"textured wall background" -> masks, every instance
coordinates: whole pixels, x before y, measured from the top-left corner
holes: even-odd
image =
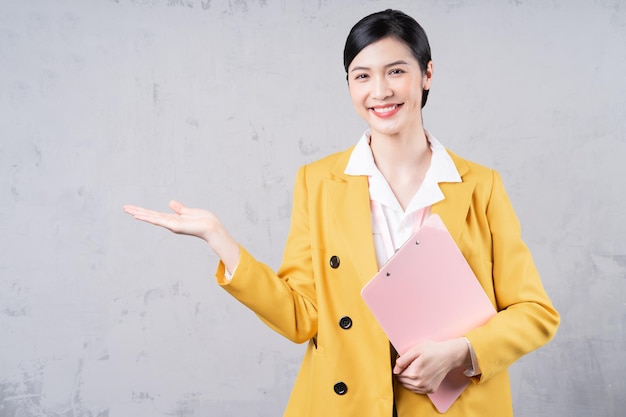
[[[524,358],[511,369],[516,416],[622,416],[626,407],[626,202],[623,160],[626,155],[626,6],[621,0],[481,1],[102,0],[0,1],[0,417],[278,416],[284,408],[303,350],[265,328],[256,317],[214,285],[212,274],[217,260],[202,243],[133,221],[120,210],[129,202],[163,210],[170,198],[214,210],[237,238],[260,259],[277,268],[289,225],[292,185],[297,166],[353,144],[365,128],[350,105],[341,62],[343,43],[351,25],[368,13],[394,6],[416,17],[429,33],[435,61],[435,82],[425,114],[426,125],[444,144],[464,156],[500,170],[547,288],[562,315],[561,329],[552,344]]]

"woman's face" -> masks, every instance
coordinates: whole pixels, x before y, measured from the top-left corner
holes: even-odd
[[[348,69],[348,77],[349,89],[353,104],[357,112],[369,125],[372,135],[379,133],[390,136],[405,133],[409,133],[422,128],[421,108],[422,96],[422,90],[429,89],[432,79],[432,61],[428,65],[423,75],[418,62],[405,44],[394,38],[388,37],[367,46],[353,59]]]

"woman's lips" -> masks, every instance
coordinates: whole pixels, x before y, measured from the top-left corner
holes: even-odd
[[[385,118],[390,117],[397,113],[401,109],[402,104],[391,104],[387,105],[379,106],[369,108],[377,117]]]

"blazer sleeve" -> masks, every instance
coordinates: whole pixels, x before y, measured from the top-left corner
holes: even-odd
[[[560,319],[545,291],[529,250],[522,239],[520,224],[504,188],[501,178],[496,171],[492,171],[493,178],[491,192],[487,206],[486,215],[492,242],[492,279],[498,313],[485,325],[469,332],[466,336],[470,341],[476,355],[482,374],[474,378],[475,382],[484,382],[505,369],[521,357],[548,342],[554,335],[558,327]]]
[[[216,276],[218,284],[242,303],[256,313],[259,318],[271,328],[287,338],[297,343],[302,343],[312,338],[317,332],[317,324],[318,318],[311,252],[311,244],[306,175],[306,167],[302,166],[298,172],[295,186],[290,230],[281,266],[277,274],[268,266],[258,261],[244,248],[240,247],[241,254],[238,266],[230,280],[224,277],[225,267],[221,261],[218,265]]]

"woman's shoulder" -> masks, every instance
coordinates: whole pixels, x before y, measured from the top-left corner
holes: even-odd
[[[306,172],[306,177],[319,177],[317,178],[325,177],[333,173],[341,174],[343,173],[350,158],[354,146],[352,146],[345,150],[333,153],[305,165],[300,168],[301,171]]]
[[[467,159],[460,156],[446,148],[447,153],[449,154],[457,169],[461,177],[465,178],[469,177],[473,179],[491,180],[496,173],[494,169],[473,161]]]

